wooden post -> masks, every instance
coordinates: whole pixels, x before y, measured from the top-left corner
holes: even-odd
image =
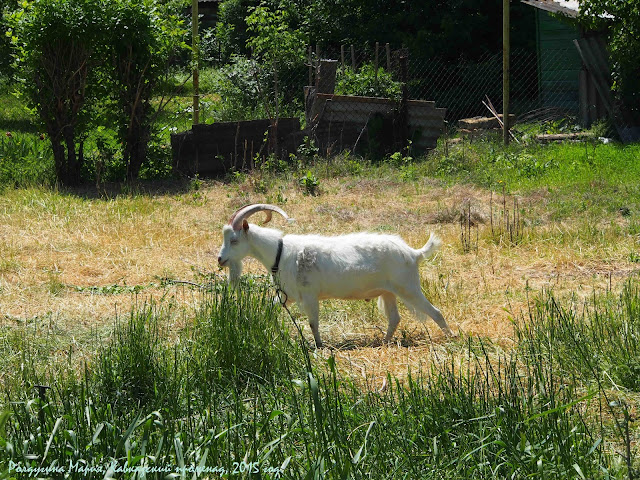
[[[308,85],[310,86],[314,84],[314,78],[313,71],[314,73],[313,62],[312,48],[309,44],[308,51],[309,72],[309,81]]]
[[[333,94],[335,90],[337,64],[336,60],[325,59],[320,61],[316,81],[316,92],[319,93]]]
[[[510,0],[503,0],[503,141],[505,146],[509,144],[510,135],[509,134],[509,118],[510,82],[510,21],[509,4]]]
[[[355,73],[356,68],[355,49],[353,44],[351,44],[350,47],[351,57],[352,69]]]
[[[404,51],[399,57],[399,78],[402,85],[402,93],[401,102],[398,114],[396,144],[399,151],[404,151],[404,148],[408,146],[409,135],[408,122],[408,55]]]
[[[338,60],[319,60],[316,76],[316,82],[314,87],[308,91],[307,106],[308,112],[307,125],[315,125],[320,120],[319,115],[323,112],[325,100],[319,101],[316,95],[319,93],[333,94],[335,90],[336,72]]]
[[[376,42],[375,47],[375,66],[374,75],[377,80],[378,75],[379,61],[379,42]]]
[[[387,70],[389,73],[391,70],[391,57],[390,44],[388,43],[386,43],[385,48],[386,52],[386,56]]]
[[[193,87],[194,91],[193,98],[193,114],[192,121],[193,125],[199,124],[199,52],[198,29],[198,24],[199,20],[198,16],[198,0],[192,0],[192,42],[193,74]]]
[[[341,50],[341,68],[344,69],[345,63],[345,49],[343,44],[342,43],[340,48]]]
[[[589,128],[591,124],[589,98],[588,93],[588,89],[587,72],[583,65],[579,73],[579,113],[581,121],[581,125],[586,128]]]

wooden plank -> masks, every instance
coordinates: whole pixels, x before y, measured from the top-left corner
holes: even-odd
[[[607,71],[603,71],[599,61],[590,49],[588,44],[575,39],[574,43],[579,53],[591,76],[603,102],[607,110],[612,117],[615,115],[614,102],[609,85],[609,80],[606,76]]]

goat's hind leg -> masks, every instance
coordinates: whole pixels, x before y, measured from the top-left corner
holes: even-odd
[[[421,290],[409,290],[407,291],[403,291],[398,294],[403,301],[419,315],[421,314],[425,314],[432,318],[447,336],[454,336],[454,335],[439,309],[432,305],[424,295]]]
[[[398,310],[396,296],[393,294],[388,292],[378,296],[378,307],[386,316],[388,320],[388,326],[387,333],[384,339],[384,343],[389,343],[397,328],[400,318]]]

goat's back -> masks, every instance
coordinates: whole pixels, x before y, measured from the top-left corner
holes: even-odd
[[[339,270],[346,271],[354,269],[360,272],[368,270],[374,271],[387,268],[398,263],[409,264],[415,264],[420,256],[420,251],[412,248],[405,243],[403,239],[395,235],[367,233],[355,233],[336,236],[304,235],[287,235],[284,242],[289,245],[295,245],[298,252],[298,263],[302,259],[306,259],[306,263],[313,263],[318,270]]]

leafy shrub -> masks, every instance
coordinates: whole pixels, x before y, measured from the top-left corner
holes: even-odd
[[[160,80],[167,71],[171,62],[186,46],[182,40],[186,33],[183,21],[171,7],[152,0],[117,0],[108,3],[105,8],[107,27],[104,41],[104,48],[98,48],[96,53],[107,60],[100,63],[104,71],[101,81],[110,87],[108,92],[114,102],[113,111],[118,127],[118,137],[122,144],[122,156],[127,169],[127,179],[132,180],[138,178],[140,170],[147,159],[148,148],[152,137],[152,123],[156,111],[165,105],[154,106],[151,101],[161,84]]]
[[[10,77],[13,75],[13,71],[11,63],[11,44],[10,35],[7,35],[8,29],[8,25],[3,20],[3,14],[6,10],[7,12],[16,8],[18,4],[17,0],[0,0],[0,77]]]
[[[259,93],[270,84],[271,80],[269,73],[260,69],[256,61],[239,56],[235,56],[229,64],[222,67],[210,75],[211,90],[219,97],[219,101],[212,105],[212,115],[215,121],[232,121],[247,120],[266,117],[266,111]]]
[[[151,102],[173,54],[185,46],[181,39],[185,33],[183,22],[173,11],[174,2],[163,3],[153,0],[119,0],[112,2],[97,0],[35,0],[11,15],[10,25],[22,91],[31,107],[35,109],[52,145],[56,176],[62,184],[73,185],[80,183],[95,168],[100,171],[100,157],[95,165],[86,165],[84,143],[97,125],[110,126],[115,125],[122,158],[129,179],[136,179],[146,158],[149,143],[153,135],[151,125],[155,115],[162,106]]]
[[[303,194],[314,196],[318,194],[319,181],[317,177],[310,171],[307,171],[305,176],[304,176],[299,179],[299,183],[303,190]]]
[[[382,97],[395,99],[399,99],[402,92],[401,83],[394,80],[392,74],[379,67],[377,71],[372,64],[364,64],[359,70],[355,71],[349,67],[339,70],[337,74],[335,90],[336,94],[375,97]]]
[[[202,89],[212,93],[212,99],[208,104],[210,120],[217,121],[236,121],[268,118],[270,112],[273,116],[274,76],[273,70],[263,68],[261,64],[254,59],[250,59],[240,56],[234,56],[228,64],[216,69],[206,69],[201,82]],[[280,87],[278,93],[279,117],[289,117],[298,115],[302,108],[300,99],[291,92],[297,92],[297,87],[289,86],[284,81],[280,81]],[[287,77],[289,81],[293,78]]]
[[[63,0],[38,0],[32,3],[25,3],[25,9],[14,13],[11,18],[12,35],[21,77],[22,89],[29,102],[29,106],[34,108],[46,130],[52,146],[56,175],[61,184],[79,184],[83,165],[82,144],[81,139],[86,131],[90,114],[87,104],[92,95],[90,78],[94,75],[97,60],[93,54],[104,26],[104,18],[99,2]]]

